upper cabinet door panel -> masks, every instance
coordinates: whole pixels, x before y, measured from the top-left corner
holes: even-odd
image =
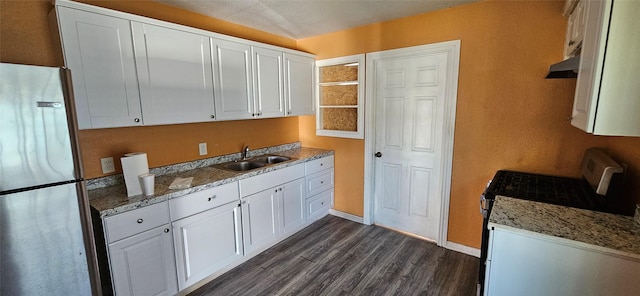
[[[58,6],[58,19],[66,66],[71,70],[79,127],[81,129],[135,126],[142,124],[139,96],[133,50],[130,21],[122,19]]]
[[[314,101],[314,78],[315,60],[311,57],[286,53],[284,54],[285,64],[285,94],[287,105],[287,116],[307,115],[311,115],[315,114]]]
[[[254,89],[254,103],[258,118],[280,117],[285,116],[283,86],[283,56],[281,51],[272,50],[258,47],[252,47],[253,51]]]
[[[251,59],[251,48],[249,45],[211,38],[213,62],[215,77],[215,100],[218,119],[223,120],[245,119],[252,118],[255,112],[253,105],[253,89]]]
[[[210,121],[215,118],[214,107],[212,71],[209,38],[205,36],[168,28],[135,22],[132,24],[134,35],[134,41],[141,94],[141,102],[144,115],[145,125],[181,123]]]

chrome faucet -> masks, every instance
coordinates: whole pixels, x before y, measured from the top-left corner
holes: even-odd
[[[245,160],[247,159],[247,155],[249,151],[249,146],[245,146],[242,151],[241,154],[241,160]]]

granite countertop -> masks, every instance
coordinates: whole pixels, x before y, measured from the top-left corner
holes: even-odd
[[[489,229],[503,229],[526,234],[572,246],[640,260],[640,224],[635,222],[632,217],[618,215],[537,202],[501,196],[497,196],[493,206],[488,225]]]
[[[297,145],[291,145],[273,149],[264,149],[252,151],[251,157],[266,154],[275,154],[290,157],[292,160],[258,169],[244,172],[236,172],[215,168],[215,164],[231,161],[239,158],[239,153],[231,155],[213,158],[206,161],[197,161],[150,170],[156,175],[155,182],[154,195],[150,196],[139,195],[127,197],[125,184],[108,180],[95,180],[89,181],[89,201],[93,210],[98,211],[101,217],[106,217],[154,204],[185,195],[261,174],[335,154],[332,150],[301,147]],[[173,190],[168,188],[170,184],[176,177],[194,177],[190,188]],[[98,183],[105,183],[109,185],[103,187]],[[113,185],[110,183],[118,183]]]

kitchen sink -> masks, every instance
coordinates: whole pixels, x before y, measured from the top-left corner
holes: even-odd
[[[274,164],[283,162],[291,160],[292,159],[288,157],[271,155],[272,156],[268,156],[258,157],[250,161],[257,163]]]
[[[240,161],[236,161],[219,164],[214,166],[221,169],[240,172],[245,171],[250,171],[256,169],[262,168],[266,166],[284,162],[291,160],[291,158],[282,156],[274,155],[269,155],[265,156],[259,156],[252,159]]]

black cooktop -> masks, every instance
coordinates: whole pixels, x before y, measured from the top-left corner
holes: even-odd
[[[494,198],[499,195],[559,205],[593,210],[604,211],[605,198],[597,195],[591,188],[586,180],[582,179],[554,176],[514,171],[500,170],[496,174],[486,192],[486,198]]]

